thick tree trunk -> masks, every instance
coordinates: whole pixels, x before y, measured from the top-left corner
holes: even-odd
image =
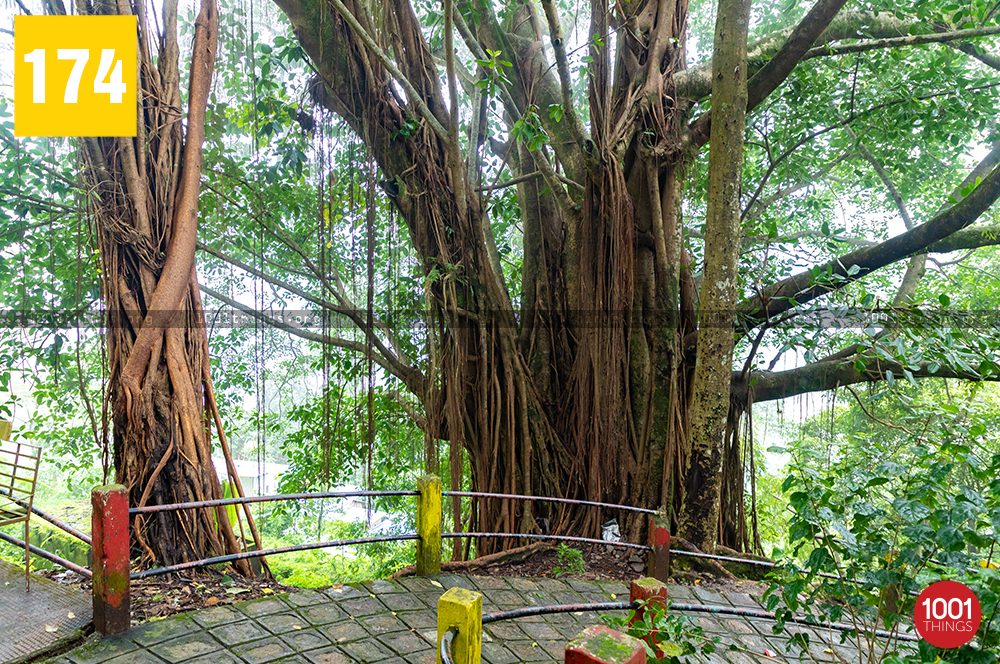
[[[187,136],[182,136],[178,59],[176,3],[167,2],[154,66],[144,4],[138,4],[140,86],[137,138],[88,138],[81,141],[92,214],[95,220],[102,266],[102,292],[108,315],[109,402],[113,418],[115,479],[128,487],[131,507],[219,498],[223,497],[211,457],[211,425],[221,426],[210,379],[207,336],[194,265],[197,212],[205,108],[212,77],[218,33],[217,11],[214,0],[203,0],[195,25],[187,117]],[[167,565],[241,550],[224,508],[161,512],[149,518],[134,517],[133,538],[146,563]],[[118,6],[96,5],[93,13],[118,13]],[[250,567],[242,560],[237,569],[249,575]],[[220,428],[219,433],[225,457],[230,457]]]
[[[709,162],[704,277],[700,300],[699,336],[693,382],[694,402],[690,423],[691,453],[686,477],[687,487],[680,533],[702,551],[713,552],[718,541],[724,440],[730,413],[730,394],[734,341],[734,310],[738,279],[736,267],[740,235],[740,188],[742,180],[743,149],[747,99],[746,71],[747,37],[750,4],[748,0],[721,0],[718,11],[713,56],[712,120]],[[738,454],[730,462],[739,462]]]

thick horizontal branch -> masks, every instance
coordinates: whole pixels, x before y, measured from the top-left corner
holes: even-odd
[[[789,370],[778,372],[751,372],[751,387],[741,377],[741,372],[733,371],[733,389],[737,398],[746,399],[748,389],[752,392],[752,401],[756,403],[781,399],[811,392],[833,390],[840,386],[885,380],[890,372],[896,377],[903,377],[904,366],[898,363],[872,360],[868,362],[864,371],[857,371],[852,361],[826,360]],[[916,364],[916,370],[910,369],[913,378],[954,378],[977,381],[986,380],[995,381],[1000,380],[1000,375],[981,375],[940,366],[932,374],[929,361]]]
[[[824,46],[813,48],[806,52],[802,60],[806,60],[819,57],[840,55],[911,46],[958,41],[987,36],[1000,34],[1000,26],[990,26],[978,28],[927,34],[920,34],[864,41],[852,44],[836,46]]]
[[[927,253],[947,253],[955,251],[979,248],[986,246],[1000,245],[1000,226],[990,226],[986,227],[977,227],[964,229],[932,244],[927,249]]]
[[[822,295],[838,289],[874,271],[903,259],[910,255],[924,251],[937,242],[946,238],[971,224],[1000,197],[1000,167],[995,169],[964,199],[940,213],[927,222],[877,245],[857,250],[812,269],[801,272],[766,288],[737,307],[737,314],[747,331],[771,318]],[[819,281],[817,275],[823,275]]]

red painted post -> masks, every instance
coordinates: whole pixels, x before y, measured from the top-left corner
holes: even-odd
[[[565,664],[646,664],[646,651],[643,642],[635,638],[603,626],[595,625],[585,629],[572,641],[566,647],[564,660]]]
[[[129,564],[130,545],[129,541],[128,490],[124,485],[105,485],[92,490],[93,607],[94,630],[103,635],[118,634],[130,629]]]
[[[642,621],[646,618],[646,611],[654,612],[658,609],[666,609],[668,600],[668,586],[659,580],[646,577],[631,582],[630,589],[630,602],[638,601],[643,602],[643,606],[635,611],[629,622],[629,626]],[[662,659],[664,655],[659,646],[660,641],[658,629],[653,628],[644,639],[653,649],[658,659]]]
[[[669,516],[664,508],[660,508],[650,520],[650,545],[653,549],[648,558],[647,575],[660,581],[666,582],[670,575],[670,545]]]

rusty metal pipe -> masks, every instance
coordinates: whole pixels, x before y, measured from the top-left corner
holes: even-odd
[[[281,547],[256,551],[249,551],[221,556],[141,571],[130,574],[130,578],[137,579],[215,564],[223,563],[284,553],[322,548],[390,541],[417,540],[419,536],[415,534],[406,534],[402,535],[339,540]]]
[[[652,550],[651,546],[630,543],[626,542],[614,542],[592,538],[588,538],[571,536],[539,534],[505,533],[467,532],[448,532],[440,534],[442,538],[469,537],[519,538],[549,540],[566,541],[596,544],[643,550]]]
[[[350,497],[385,496],[419,496],[419,491],[346,491],[342,492],[283,494],[267,496],[254,496],[223,499],[219,499],[160,505],[152,505],[129,509],[129,515],[151,513],[210,507],[254,503],[272,502],[279,501]]]
[[[503,499],[518,499],[534,501],[556,502],[561,503],[600,507],[625,510],[648,514],[655,515],[655,510],[630,506],[564,498],[532,496],[524,495],[482,492],[460,491],[443,491],[441,495],[464,497],[498,498]]]

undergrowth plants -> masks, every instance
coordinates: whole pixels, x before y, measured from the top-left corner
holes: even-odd
[[[776,632],[791,615],[805,615],[817,620],[847,623],[851,628],[843,637],[859,649],[859,664],[930,662],[954,664],[996,664],[1000,640],[1000,571],[994,568],[1000,555],[1000,454],[984,451],[979,442],[986,429],[972,417],[945,417],[951,410],[927,405],[933,415],[919,435],[911,435],[907,448],[874,463],[863,455],[832,462],[828,452],[800,442],[789,449],[771,448],[776,452],[792,455],[783,487],[794,513],[789,523],[789,547],[782,567],[776,570],[765,596],[767,605],[779,618]],[[963,583],[974,591],[982,607],[982,623],[975,637],[962,648],[941,651],[922,640],[917,644],[876,637],[874,629],[916,635],[912,620],[916,594],[934,582],[947,579]],[[808,648],[808,633],[798,633],[792,641]]]

